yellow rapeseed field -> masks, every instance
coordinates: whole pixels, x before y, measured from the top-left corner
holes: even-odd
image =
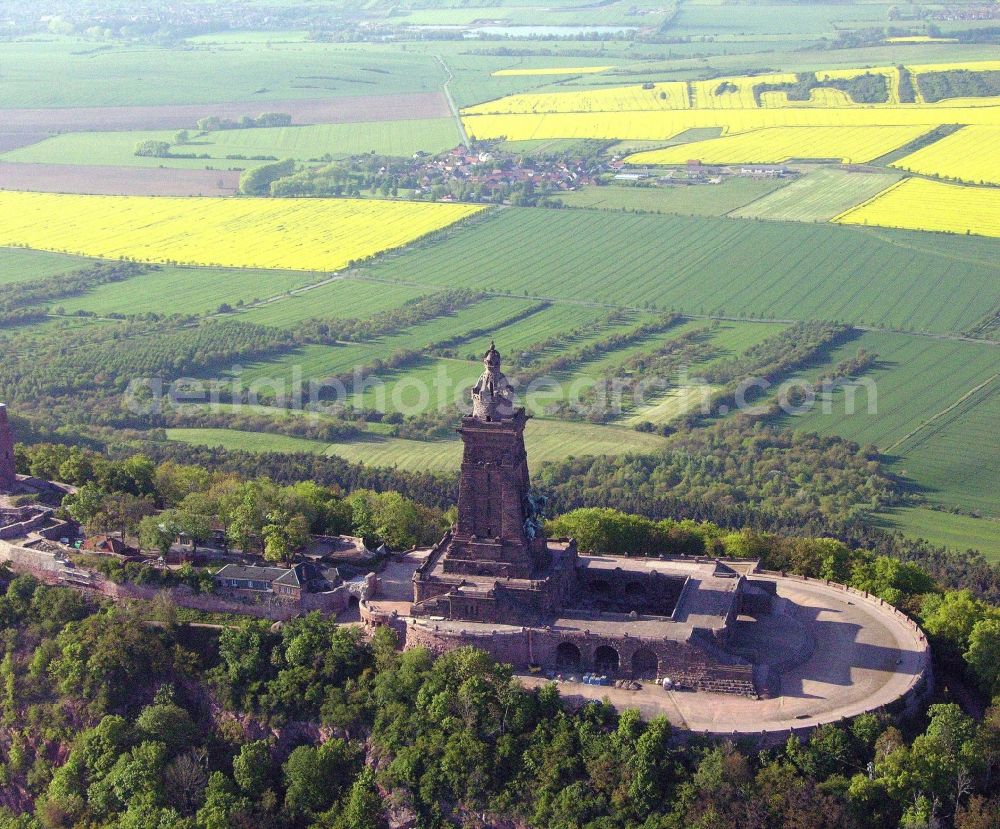
[[[1000,107],[953,107],[945,110],[931,105],[910,105],[891,107],[855,107],[831,109],[816,107],[797,107],[730,110],[708,110],[698,109],[637,112],[616,112],[492,115],[467,116],[463,119],[468,132],[478,138],[494,138],[505,136],[510,140],[575,138],[663,140],[691,128],[720,128],[726,135],[773,127],[887,127],[922,126],[929,130],[943,123],[974,124],[992,126],[1000,125]]]
[[[588,66],[586,67],[557,67],[535,68],[519,68],[499,70],[492,72],[492,76],[502,77],[509,76],[533,76],[600,73],[615,68],[611,66]]]
[[[685,82],[667,82],[654,85],[651,89],[643,89],[641,85],[606,89],[565,92],[521,93],[469,107],[463,110],[464,115],[543,113],[650,111],[684,109],[689,107],[688,86]]]
[[[816,87],[810,91],[810,99],[803,101],[789,101],[787,92],[777,91],[762,92],[760,96],[761,104],[764,108],[799,107],[815,107],[834,108],[849,107],[854,105],[848,94],[841,90],[829,87]]]
[[[794,159],[835,159],[848,163],[864,163],[887,153],[913,140],[926,131],[924,126],[901,126],[897,127],[841,127],[769,128],[637,153],[626,158],[627,163],[638,165],[681,164],[690,159],[697,159],[707,164],[754,163],[779,163]]]
[[[843,224],[866,225],[1000,237],[1000,189],[947,184],[916,178],[906,178],[864,203],[836,217],[832,220]]]
[[[191,265],[332,271],[385,250],[403,246],[420,237],[481,211],[482,207],[458,204],[427,204],[354,199],[260,199],[69,195],[0,191],[0,245],[25,247],[113,259],[124,258],[148,262],[174,262]]]
[[[758,107],[752,90],[759,84],[771,84],[792,83],[796,81],[796,75],[787,73],[752,76],[743,76],[697,81],[690,83],[695,109],[748,109]]]
[[[941,176],[975,184],[1000,184],[1000,126],[966,126],[953,133],[894,162],[892,166],[920,174]]]
[[[926,35],[912,35],[910,36],[899,36],[886,38],[883,42],[897,44],[920,43],[951,43],[958,42],[957,38],[937,37]]]
[[[948,63],[924,64],[908,64],[907,67],[911,72],[917,75],[927,73],[957,70],[964,70],[976,72],[987,71],[1000,71],[1000,60],[992,60],[990,61],[972,61]]]

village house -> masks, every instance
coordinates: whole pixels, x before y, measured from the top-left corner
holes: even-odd
[[[140,551],[121,539],[109,534],[101,534],[86,539],[81,546],[81,550],[122,558],[136,557],[140,555]]]
[[[221,595],[244,599],[257,599],[273,597],[282,600],[295,602],[300,601],[304,593],[316,593],[329,591],[341,584],[343,580],[336,568],[322,568],[309,562],[301,562],[290,568],[250,565],[228,564],[216,573],[214,579],[216,592]]]

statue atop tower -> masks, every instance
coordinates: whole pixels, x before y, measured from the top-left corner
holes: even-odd
[[[5,404],[0,404],[0,493],[11,493],[16,489],[17,483],[14,453],[14,443],[13,434],[9,423],[7,409]]]
[[[473,417],[488,421],[497,421],[514,416],[514,390],[501,370],[501,357],[492,340],[490,346],[483,358],[484,370],[477,383],[472,389]]]

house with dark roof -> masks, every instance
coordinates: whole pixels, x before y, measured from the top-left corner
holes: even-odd
[[[214,578],[216,593],[238,598],[260,599],[273,597],[282,600],[299,601],[305,593],[316,593],[328,591],[340,585],[343,580],[335,567],[323,568],[309,562],[301,562],[290,568],[250,565],[228,564],[216,573]]]
[[[103,534],[85,539],[81,547],[84,551],[100,553],[120,558],[127,558],[139,555],[139,550],[129,545],[121,539],[108,534]]]

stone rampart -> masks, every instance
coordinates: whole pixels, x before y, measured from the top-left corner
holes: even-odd
[[[371,574],[362,581],[345,584],[326,592],[304,594],[300,602],[290,602],[277,600],[255,601],[236,601],[213,594],[199,594],[186,585],[168,588],[130,583],[115,583],[99,573],[69,566],[50,552],[35,550],[0,540],[0,562],[8,563],[16,572],[29,574],[49,584],[62,585],[116,601],[127,600],[151,600],[164,592],[178,606],[205,612],[222,612],[283,621],[314,610],[329,614],[336,614],[346,609],[352,596],[359,598],[373,590],[375,575]]]

